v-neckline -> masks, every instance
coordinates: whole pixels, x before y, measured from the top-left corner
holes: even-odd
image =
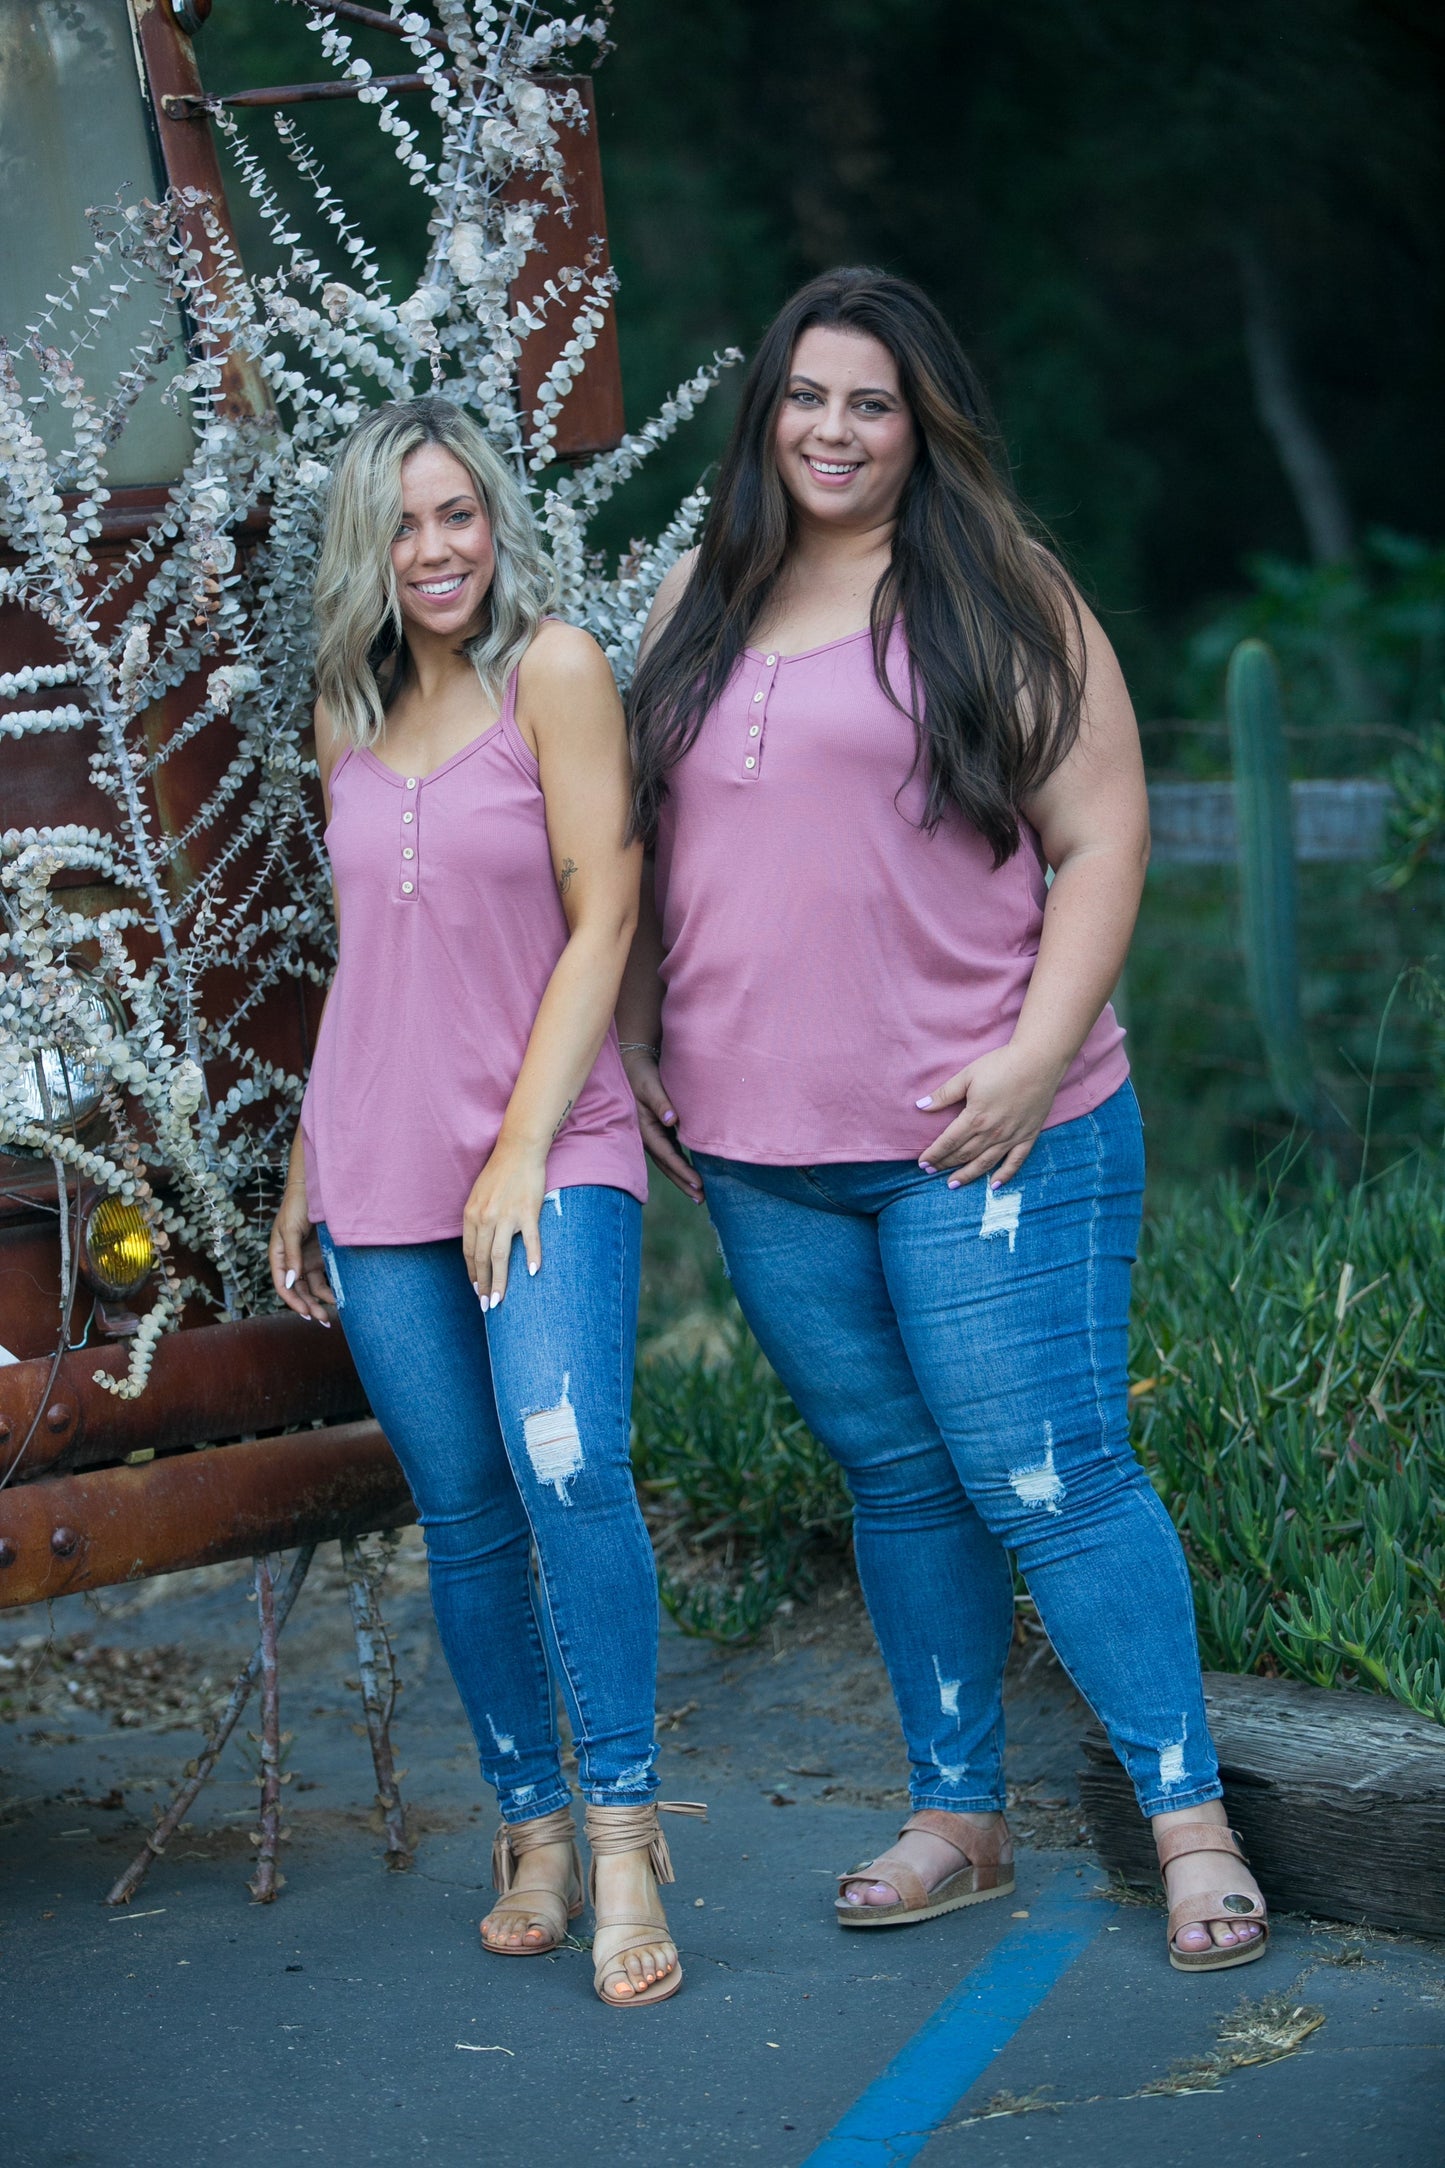
[[[451,756],[425,775],[417,774],[412,779],[418,788],[442,776],[499,733],[502,727],[502,717],[500,712],[492,723],[468,741]],[[382,760],[370,745],[358,748],[379,771],[404,789],[408,784],[408,777]]]

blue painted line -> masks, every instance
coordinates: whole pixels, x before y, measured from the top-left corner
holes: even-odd
[[[1107,1923],[1105,1909],[1067,1869],[1030,1903],[1030,1919],[1007,1934],[961,1982],[807,2159],[801,2168],[902,2168],[917,2157],[938,2127]]]

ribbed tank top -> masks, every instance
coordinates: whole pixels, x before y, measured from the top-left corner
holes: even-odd
[[[551,863],[538,765],[515,721],[517,674],[512,672],[498,722],[424,778],[397,774],[368,749],[347,748],[333,770],[327,843],[340,915],[340,954],[301,1111],[309,1211],[343,1244],[406,1244],[459,1237],[467,1198],[496,1141],[544,992],[569,934]],[[646,1198],[646,1171],[633,1101],[611,1027],[593,1069],[547,1156],[546,1186],[607,1185]]]
[[[794,656],[747,650],[689,752],[674,766],[660,824],[655,877],[665,945],[662,1072],[685,1144],[745,1162],[782,1165],[916,1158],[956,1113],[920,1112],[914,1101],[1011,1036],[1035,965],[1047,890],[1039,837],[1021,822],[1019,849],[996,871],[983,836],[952,810],[931,835],[920,824],[927,789],[915,763],[915,727],[878,685],[867,631]],[[1045,1126],[1075,1118],[1102,1103],[1129,1075],[1121,1026],[1107,1007],[1067,1071]],[[907,655],[900,621],[887,650],[889,680],[906,699]]]

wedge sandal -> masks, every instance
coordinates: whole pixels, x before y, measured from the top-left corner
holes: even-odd
[[[965,1864],[930,1890],[914,1870],[902,1862],[886,1862],[886,1854],[840,1876],[835,1911],[840,1926],[864,1928],[912,1924],[1011,1893],[1015,1887],[1012,1842],[1003,1822],[993,1829],[969,1829],[967,1835],[973,1856],[960,1841],[960,1817],[934,1808],[912,1813],[899,1832],[899,1837],[916,1828],[947,1842]],[[891,1905],[849,1904],[845,1894],[849,1885],[859,1881],[879,1881],[896,1890],[900,1901]]]
[[[600,2000],[614,2008],[628,2008],[657,2003],[674,1995],[682,1984],[682,1966],[675,1957],[672,1967],[649,1986],[620,1995],[615,1992],[617,1982],[627,1978],[624,1960],[629,1953],[666,1941],[676,1947],[664,1919],[602,1912],[596,1908],[596,1860],[631,1852],[646,1852],[656,1886],[671,1884],[675,1878],[668,1847],[658,1821],[659,1811],[706,1819],[707,1807],[701,1803],[657,1801],[638,1806],[585,1806],[585,1829],[592,1857],[588,1889],[594,1908],[594,1989]]]
[[[1170,1966],[1181,1971],[1211,1971],[1229,1969],[1257,1961],[1265,1954],[1269,1939],[1269,1925],[1264,1901],[1243,1892],[1212,1891],[1179,1900],[1168,1912],[1167,1943]],[[1175,1860],[1193,1853],[1216,1852],[1247,1864],[1247,1858],[1234,1832],[1222,1824],[1189,1823],[1170,1826],[1157,1832],[1155,1838],[1161,1873]],[[1182,1927],[1216,1923],[1232,1925],[1257,1924],[1262,1932],[1246,1945],[1216,1946],[1197,1952],[1178,1951],[1174,1939]]]
[[[500,1896],[481,1926],[491,1922],[516,1923],[521,1932],[534,1925],[543,1928],[546,1939],[509,1946],[491,1943],[482,1932],[483,1947],[491,1954],[514,1957],[550,1954],[566,1940],[568,1923],[580,1915],[583,1908],[581,1863],[572,1811],[569,1806],[521,1823],[501,1823],[492,1848],[492,1881]],[[516,1862],[534,1850],[563,1843],[570,1845],[571,1865],[567,1895],[541,1889],[514,1890]]]

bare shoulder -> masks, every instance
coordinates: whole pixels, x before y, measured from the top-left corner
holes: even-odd
[[[542,625],[525,654],[519,669],[519,689],[526,697],[545,700],[552,696],[576,696],[616,690],[611,665],[599,644],[587,631],[559,620],[549,620]]]
[[[653,604],[653,612],[667,615],[676,607],[689,583],[699,554],[696,544],[683,554],[669,569],[660,582]]]
[[[314,733],[318,765],[323,776],[328,776],[344,749],[346,741],[324,700],[318,697],[313,708]]]
[[[698,548],[694,546],[682,555],[669,569],[660,582],[645,624],[641,642],[641,652],[645,654],[674,613],[686,592],[698,558]]]

